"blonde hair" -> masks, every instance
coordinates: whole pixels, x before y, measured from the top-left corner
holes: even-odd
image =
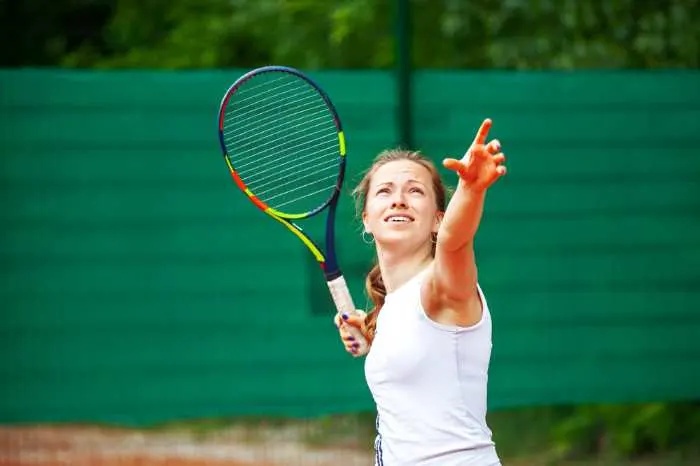
[[[416,151],[397,149],[385,150],[376,156],[372,164],[356,187],[351,191],[355,199],[357,213],[360,217],[365,208],[368,192],[372,177],[379,167],[391,162],[407,160],[418,164],[426,168],[430,173],[438,211],[445,212],[447,200],[447,191],[436,167],[431,160]],[[366,277],[365,284],[366,292],[373,305],[372,309],[368,312],[365,322],[367,337],[370,342],[374,339],[377,318],[383,304],[386,294],[386,290],[376,258],[375,262]],[[435,247],[433,243],[432,254],[435,255]]]

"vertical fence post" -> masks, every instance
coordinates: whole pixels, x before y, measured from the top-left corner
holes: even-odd
[[[411,37],[411,13],[410,0],[395,0],[396,35],[395,39],[396,47],[397,115],[399,143],[402,147],[413,149],[412,91],[411,86],[412,82]]]

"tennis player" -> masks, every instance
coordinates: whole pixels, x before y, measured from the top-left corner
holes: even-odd
[[[361,330],[371,345],[365,361],[365,375],[377,408],[377,436],[375,442],[375,466],[430,466],[494,466],[500,463],[486,418],[488,372],[492,345],[490,309],[478,283],[474,249],[474,239],[482,214],[487,189],[507,171],[498,140],[485,143],[492,122],[486,119],[480,128],[473,143],[461,160],[445,159],[442,165],[459,175],[458,185],[447,206],[445,186],[432,162],[414,151],[391,150],[380,153],[354,191],[364,227],[363,238],[375,244],[377,261],[366,277],[366,287],[375,307],[367,314],[339,316],[341,338],[350,353],[358,350],[346,327],[352,325]]]

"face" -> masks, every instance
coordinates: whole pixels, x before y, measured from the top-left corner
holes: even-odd
[[[437,232],[442,215],[437,208],[431,173],[427,168],[418,163],[408,160],[399,160],[386,163],[381,166],[372,174],[362,216],[365,230],[373,235],[378,246],[386,246],[399,243],[415,246],[429,245],[433,234]]]

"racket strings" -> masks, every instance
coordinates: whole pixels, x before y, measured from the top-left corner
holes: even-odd
[[[276,119],[278,115],[276,111],[271,113],[265,118],[261,118],[257,121],[240,127],[235,130],[245,133],[247,130],[258,127],[260,124],[264,124],[269,123]],[[301,111],[305,110],[303,105],[308,105],[312,108],[318,108],[315,102],[309,102],[311,101],[303,102],[304,101],[298,103],[297,110]],[[233,112],[233,110],[229,110],[226,114],[228,117],[228,114]],[[262,109],[258,108],[256,111],[262,112]]]
[[[319,169],[329,167],[336,167],[337,161],[330,159],[321,162],[316,159],[315,154],[312,153],[295,160],[288,160],[280,163],[276,163],[272,166],[263,170],[257,170],[254,175],[247,178],[248,184],[253,185],[259,188],[268,183],[271,178],[276,178],[280,175],[287,174],[292,171],[298,173],[302,171],[307,171],[306,167]]]
[[[274,105],[274,101],[270,106],[257,106],[255,110],[259,115],[268,115],[259,119],[259,120],[246,125],[236,128],[235,131],[241,134],[245,134],[248,130],[258,128],[262,125],[275,121],[279,116],[278,107]],[[323,113],[324,109],[318,109],[316,102],[300,99],[298,102],[292,101],[285,104],[286,106],[295,105],[295,109],[298,113],[302,113],[307,110],[304,106],[308,106],[309,108],[319,110],[319,113]],[[231,114],[235,116],[238,112],[244,111],[243,107],[230,109],[226,114],[227,118]]]
[[[251,106],[260,107],[260,101],[278,101],[280,97],[291,94],[295,94],[299,87],[299,81],[291,81],[285,75],[250,87],[243,87],[237,92],[238,97],[236,101],[239,105],[248,102]],[[279,86],[272,85],[284,81],[290,81]],[[264,88],[268,89],[260,92],[255,91]],[[251,95],[248,97],[244,96]]]
[[[329,144],[325,131],[320,131],[316,133],[324,133],[322,136],[312,139],[308,139],[311,135],[288,139],[282,144],[269,148],[269,154],[265,156],[254,159],[249,159],[252,161],[240,165],[238,169],[242,170],[247,167],[254,164],[257,172],[261,169],[271,165],[278,166],[276,158],[276,150],[281,148],[290,143],[297,143],[297,149],[301,154],[314,148],[317,150],[331,150],[338,147],[335,139]],[[254,149],[248,149],[240,153],[246,155],[254,151]],[[326,141],[326,146],[320,147],[320,143]]]
[[[290,189],[280,193],[267,198],[269,201],[280,197],[281,196],[285,196],[292,192],[296,192],[297,191],[302,190],[307,187],[315,185],[318,180],[314,180],[310,182]],[[330,177],[326,177],[327,180],[335,179],[335,175],[331,175]],[[305,193],[302,198],[310,195],[315,193],[316,191],[312,193]],[[287,202],[292,202],[299,198],[295,198]],[[279,205],[284,205],[282,204],[276,204]]]
[[[284,202],[278,203],[277,206],[278,209],[283,206],[291,204],[303,199],[307,198],[320,193],[327,193],[328,189],[324,187],[324,188],[299,196],[291,200]]]
[[[287,213],[303,213],[308,212],[325,203],[331,196],[338,180],[339,154],[338,132],[333,117],[321,95],[305,81],[293,75],[286,74],[274,79],[261,79],[262,82],[251,82],[266,76],[262,75],[244,84],[234,95],[225,110],[223,131],[225,144],[232,164],[249,190],[265,203],[276,209],[284,206]]]
[[[320,143],[328,140],[326,128],[317,131],[286,140],[285,142],[272,147],[268,147],[268,155],[260,157],[245,157],[253,153],[257,153],[257,148],[253,147],[239,152],[240,158],[248,158],[250,162],[239,164],[237,168],[241,172],[246,168],[254,165],[255,169],[254,173],[246,178],[246,183],[252,188],[254,184],[262,181],[268,179],[268,177],[264,177],[260,179],[259,175],[272,172],[274,177],[287,171],[278,172],[277,168],[295,163],[299,166],[305,163],[313,164],[318,162],[318,152],[329,152],[336,151],[338,145],[337,138],[334,137],[331,142],[321,146]],[[301,153],[305,153],[315,147],[316,152],[310,152],[306,155],[295,159],[290,159],[282,163],[279,162],[279,157],[276,150],[290,143],[298,143],[295,149]],[[324,164],[322,168],[331,167],[337,167],[337,162],[334,158],[330,164]],[[319,134],[322,136],[311,139],[308,138]],[[301,160],[306,162],[300,164]],[[261,186],[254,186],[258,188]]]
[[[258,140],[260,137],[265,136],[271,133],[276,133],[278,129],[272,127],[264,131],[260,132],[258,128],[252,129],[245,133],[239,135],[241,144],[245,144],[251,141]],[[288,127],[288,130],[292,130],[297,129],[318,121],[327,120],[327,115],[322,115],[308,121],[308,116],[301,113],[295,117],[297,121],[290,120],[290,122],[298,123],[298,124]],[[320,110],[319,114],[326,113]]]
[[[233,123],[237,120],[250,121],[250,123],[241,125],[231,124],[227,125],[230,129],[224,131],[224,136],[226,140],[232,136],[237,136],[237,143],[246,143],[246,138],[242,136],[248,136],[252,133],[259,137],[280,129],[277,126],[280,120],[280,104],[279,100],[285,98],[284,93],[278,93],[271,96],[276,100],[270,105],[240,106],[240,100],[230,104],[225,113],[225,123]],[[294,111],[286,118],[288,127],[291,122],[297,123],[294,117],[298,120],[298,124],[289,129],[297,128],[324,119],[320,116],[310,121],[303,105],[310,104],[310,108],[316,109],[318,115],[325,113],[327,118],[327,112],[325,106],[319,106],[319,96],[312,92],[295,100],[289,100],[281,103],[287,107],[293,107]],[[295,82],[296,88],[294,92],[298,93],[299,82]],[[260,103],[270,99],[259,99]],[[260,117],[266,113],[271,113],[266,117]],[[264,127],[269,127],[266,131],[260,131]],[[256,88],[261,88],[260,84]]]
[[[298,83],[293,82],[294,87],[285,91],[280,92],[280,89],[291,84],[286,84],[279,88],[267,91],[257,95],[252,96],[246,99],[237,99],[234,105],[226,111],[226,118],[231,114],[235,115],[242,114],[251,109],[261,115],[269,112],[269,116],[265,118],[260,118],[248,125],[244,125],[234,130],[244,136],[247,129],[259,129],[261,125],[272,122],[277,120],[279,116],[278,110],[280,99],[285,99],[290,95],[298,94]],[[310,105],[322,113],[326,109],[320,108],[314,100],[308,101],[308,97],[302,97],[296,101],[291,100],[283,104],[287,106],[294,106],[297,113],[301,113],[305,110],[303,105]],[[224,136],[227,136],[229,132],[224,131]],[[242,105],[248,100],[249,105]],[[279,81],[280,78],[271,81],[274,82]],[[262,86],[257,84],[256,89]],[[251,94],[251,89],[246,91]],[[268,93],[267,97],[261,96]],[[269,105],[264,103],[269,101]]]
[[[242,127],[234,127],[229,131],[224,131],[224,136],[228,136],[234,131],[239,133],[251,127],[259,128],[265,121],[269,122],[278,118],[277,108],[279,107],[281,99],[283,101],[290,95],[298,95],[298,83],[294,82],[271,87],[274,83],[284,80],[284,78],[277,78],[266,83],[256,85],[251,88],[242,88],[236,93],[237,98],[235,102],[231,102],[225,111],[225,122],[237,116],[244,116],[250,111],[259,115],[272,111],[269,117],[252,120],[250,124]],[[270,89],[261,91],[262,92],[254,92],[265,87],[270,87]],[[249,97],[245,98],[245,94],[253,94]],[[288,86],[288,90],[281,90]]]
[[[323,169],[331,167],[335,168],[337,162],[333,161],[325,161],[323,166],[319,165],[318,166],[314,165],[302,168],[302,166],[289,166],[284,170],[278,172],[278,174],[288,173],[294,171],[295,176],[304,173],[315,175],[317,171],[323,171]],[[295,180],[288,181],[284,183],[278,183],[275,177],[266,177],[267,182],[258,182],[255,184],[257,192],[269,186],[274,183],[278,189],[296,182]]]

